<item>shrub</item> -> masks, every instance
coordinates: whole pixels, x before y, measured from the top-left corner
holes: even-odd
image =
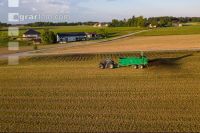
[[[42,36],[42,42],[46,44],[49,44],[56,43],[56,36],[54,32],[53,31],[45,30],[42,34],[41,38]]]
[[[100,29],[100,34],[101,34],[106,38],[110,37],[109,36],[109,35],[108,31],[104,28]]]

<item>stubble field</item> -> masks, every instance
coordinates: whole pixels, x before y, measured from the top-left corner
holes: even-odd
[[[128,131],[143,132],[159,132],[163,131],[172,132],[196,132],[200,131],[199,121],[200,123],[200,85],[199,81],[200,77],[200,52],[174,52],[160,53],[150,52],[145,54],[151,59],[149,67],[143,70],[136,70],[132,68],[120,68],[112,70],[101,70],[97,68],[99,61],[107,57],[113,57],[116,61],[119,56],[127,57],[139,54],[128,53],[72,55],[47,56],[26,58],[21,60],[19,66],[7,66],[5,61],[0,61],[0,99],[0,131],[31,132],[56,132],[60,131],[67,132],[83,132],[87,131],[98,132],[108,132],[115,131],[124,132]]]
[[[180,50],[200,50],[200,35],[173,35],[169,36],[145,36],[147,37],[139,36],[133,36],[125,38],[118,40],[111,41],[98,43],[97,44],[81,46],[75,47],[57,48],[44,52],[51,53],[59,53],[57,54],[64,53],[96,53],[115,52],[122,52],[141,51],[153,51]],[[152,32],[150,31],[149,31],[145,33]],[[67,43],[66,46],[68,45]]]

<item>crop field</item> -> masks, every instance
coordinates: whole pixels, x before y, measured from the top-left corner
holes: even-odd
[[[137,35],[139,36],[151,36],[170,35],[183,35],[196,34],[200,34],[200,27],[199,23],[195,23],[187,26],[179,27],[169,27],[154,29],[149,32],[141,33]],[[48,27],[20,27],[20,35],[22,35],[26,30],[31,28],[36,30],[40,32],[43,32],[44,29],[48,29],[54,31],[55,33],[64,32],[95,32],[99,33],[101,28],[89,26],[52,26]],[[110,35],[110,37],[118,36],[128,34],[134,32],[140,31],[148,28],[130,27],[107,27],[106,30]],[[4,29],[0,30],[0,33],[4,35],[7,35],[7,28],[2,28]]]
[[[144,54],[150,58],[150,65],[145,69],[136,70],[130,67],[118,68],[111,70],[102,70],[98,69],[98,64],[100,60],[109,57],[117,61],[118,57],[136,56],[140,53],[126,53],[67,55],[44,56],[24,58],[20,60],[20,65],[14,66],[8,66],[6,61],[0,61],[0,128],[0,132],[8,131],[13,132],[69,132],[110,132],[114,131],[125,132],[131,131],[140,132],[196,132],[200,131],[200,81],[199,83],[200,75],[200,52],[191,52],[184,51],[180,52],[149,52]]]
[[[138,34],[136,35],[139,36],[157,36],[172,35],[189,35],[196,34],[200,34],[200,25],[188,25],[190,26],[176,27],[172,27],[160,28],[152,30],[151,31]]]
[[[172,35],[170,36],[144,36],[146,37],[140,36],[133,36],[125,38],[118,40],[111,41],[99,43],[97,44],[74,47],[67,47],[60,49],[61,48],[50,50],[44,52],[55,53],[99,53],[110,52],[114,52],[141,51],[149,51],[168,50],[194,50],[192,49],[200,50],[200,35]]]
[[[64,32],[97,32],[97,33],[103,28],[88,26],[46,26],[44,27],[20,27],[20,35],[21,35],[29,29],[34,29],[40,32],[43,32],[44,29],[48,29],[55,32],[55,33]],[[106,29],[108,33],[113,33],[113,35],[122,35],[134,32],[135,31],[139,31],[143,29],[144,29],[146,28],[130,27],[102,27]],[[6,33],[7,33],[8,29],[6,28],[2,28],[4,29],[0,30],[1,32]]]
[[[200,24],[200,22],[193,22],[191,23],[187,23],[184,25],[189,26],[199,26]]]

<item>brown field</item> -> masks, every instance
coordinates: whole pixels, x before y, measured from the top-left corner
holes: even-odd
[[[98,69],[98,64],[100,60],[109,57],[116,59],[122,56],[132,56],[138,53],[125,53],[117,54],[87,54],[46,56],[26,58],[22,59],[18,66],[7,66],[4,61],[0,61],[0,99],[0,132],[199,132],[200,110],[200,64],[199,60],[200,56],[200,52],[176,52],[170,53],[166,52],[148,52],[144,54],[152,60],[147,68],[142,70],[136,70],[130,67],[126,67],[109,70],[102,70]]]
[[[142,37],[138,37],[134,36],[118,40],[107,42],[90,45],[75,47],[58,49],[49,51],[47,52],[54,53],[97,53],[106,52],[114,52],[133,51],[148,51],[167,50],[181,50],[196,49],[200,49],[200,35],[174,35],[172,36],[156,36]]]
[[[134,36],[114,41],[99,43],[77,42],[77,46],[73,46],[74,43],[59,46],[55,44],[55,49],[49,49],[45,47],[45,54],[61,54],[59,55],[35,56],[20,59],[20,64],[16,66],[8,66],[7,60],[0,60],[0,132],[115,132],[200,132],[200,127],[199,123],[200,119],[200,80],[200,51],[186,51],[192,49],[200,49],[200,35],[175,35],[173,36],[156,36],[142,37]],[[142,70],[137,70],[130,67],[124,67],[111,70],[104,70],[98,69],[98,65],[101,60],[109,57],[113,59],[117,62],[120,57],[140,56],[140,52],[129,52],[132,51],[150,51],[144,53],[150,60],[148,67]],[[180,50],[184,51],[166,52],[151,52],[154,50]],[[71,53],[80,53],[78,54],[69,54]]]

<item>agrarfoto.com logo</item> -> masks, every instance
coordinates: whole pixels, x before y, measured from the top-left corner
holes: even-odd
[[[24,14],[14,13],[10,13],[9,12],[8,17],[9,22],[17,22],[32,21],[54,21],[52,22],[57,21],[65,21],[69,20],[69,16],[65,14],[48,15],[38,14]]]

